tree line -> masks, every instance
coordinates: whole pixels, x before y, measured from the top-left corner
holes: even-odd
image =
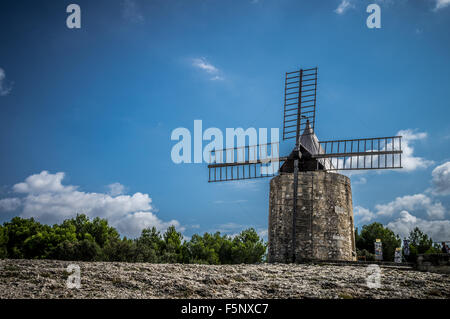
[[[234,237],[223,235],[219,232],[213,233],[195,234],[188,240],[183,240],[182,234],[173,226],[168,227],[164,233],[159,232],[155,227],[143,229],[139,238],[132,239],[121,237],[116,229],[108,224],[107,220],[98,218],[92,220],[82,214],[52,226],[39,223],[32,218],[28,219],[16,217],[0,226],[0,258],[23,259],[52,259],[78,261],[110,261],[133,262],[168,263],[232,264],[245,263],[259,263],[265,261],[267,245],[253,228],[246,229]],[[356,228],[355,237],[358,257],[363,257],[367,260],[374,260],[374,242],[378,239],[382,240],[383,260],[393,261],[396,248],[401,247],[401,238],[392,231],[381,224],[376,222],[369,225],[364,225],[359,233]],[[407,261],[415,262],[418,254],[433,253],[440,253],[440,246],[433,243],[432,239],[417,227],[408,235],[410,255],[406,257]]]
[[[355,238],[358,257],[365,257],[365,259],[371,261],[375,260],[374,243],[376,239],[380,239],[382,243],[383,260],[393,262],[396,248],[400,248],[402,245],[402,239],[391,230],[385,227],[380,223],[375,222],[368,225],[364,225],[359,233],[357,227],[355,230]],[[419,254],[424,254],[441,253],[441,246],[433,242],[432,238],[423,232],[416,226],[405,239],[409,241],[409,255],[404,256],[407,262],[415,262]]]
[[[68,219],[59,224],[51,226],[37,222],[33,218],[27,219],[16,217],[0,226],[0,258],[23,259],[52,259],[78,261],[110,261],[133,262],[168,263],[234,264],[243,263],[258,263],[263,261],[266,253],[266,245],[253,228],[244,230],[239,234],[233,237],[221,234],[217,232],[213,234],[195,235],[189,240],[183,240],[182,234],[173,226],[168,227],[162,235],[155,227],[143,229],[140,237],[135,239],[121,238],[117,230],[109,225],[106,219],[95,218],[91,220],[85,215],[81,214],[72,219]]]

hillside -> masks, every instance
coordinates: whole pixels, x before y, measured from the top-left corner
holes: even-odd
[[[446,275],[391,268],[381,268],[381,289],[371,289],[366,286],[367,268],[363,266],[265,264],[254,265],[224,265],[220,266],[204,265],[86,262],[76,262],[81,268],[81,289],[66,289],[66,281],[69,274],[66,269],[70,262],[47,260],[0,260],[0,298],[446,298],[450,298],[450,277]]]

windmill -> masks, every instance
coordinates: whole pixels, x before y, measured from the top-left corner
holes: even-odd
[[[284,156],[279,156],[279,142],[275,142],[217,150],[213,149],[210,153],[209,176],[209,182],[219,182],[252,179],[293,173],[292,202],[292,244],[291,252],[295,261],[296,241],[296,225],[298,205],[298,182],[299,172],[336,171],[379,169],[396,169],[402,167],[401,162],[401,136],[382,137],[319,141],[315,133],[315,121],[317,89],[317,81],[318,67],[286,73],[285,79],[283,123],[283,141],[295,138],[295,144],[291,153]]]

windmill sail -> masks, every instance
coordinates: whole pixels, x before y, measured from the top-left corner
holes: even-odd
[[[317,82],[317,67],[314,68],[306,69],[301,69],[297,71],[286,73],[285,82],[284,114],[283,121],[283,140],[298,138],[298,136],[306,127],[308,121],[314,133],[315,121]]]
[[[279,143],[269,143],[257,145],[229,148],[218,150],[212,150],[210,153],[210,164],[208,165],[209,173],[209,182],[215,182],[241,180],[269,177],[275,176],[278,172],[281,165],[286,159],[285,157],[279,157]]]
[[[390,169],[402,168],[402,155],[401,136],[395,136],[391,137],[386,137],[368,138],[344,140],[333,140],[320,142],[321,151],[317,154],[313,155],[313,158],[320,160],[320,159],[329,161],[332,165],[331,167],[326,167],[326,170],[345,170]]]
[[[401,136],[340,140],[319,141],[315,133],[315,121],[317,82],[317,67],[286,73],[285,82],[283,129],[283,140],[295,138],[296,142],[293,151],[287,156],[279,157],[279,143],[272,143],[210,151],[209,172],[209,182],[227,181],[258,178],[274,176],[278,173],[292,173],[300,171],[310,171],[321,170],[330,171],[376,169],[389,169],[402,168],[402,156]]]

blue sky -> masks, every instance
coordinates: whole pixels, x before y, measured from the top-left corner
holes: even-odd
[[[43,222],[55,223],[81,212],[106,218],[124,234],[135,236],[144,225],[163,229],[173,222],[188,237],[195,233],[217,231],[234,234],[247,227],[255,227],[263,236],[267,228],[269,179],[248,182],[209,184],[207,164],[173,164],[170,154],[176,142],[170,140],[171,132],[180,126],[193,130],[194,120],[203,120],[203,128],[279,128],[282,124],[284,72],[315,66],[319,67],[318,102],[316,133],[321,140],[331,139],[388,136],[402,132],[408,152],[403,171],[371,172],[351,175],[356,225],[379,221],[403,235],[417,225],[439,240],[450,240],[450,107],[450,34],[450,2],[446,0],[360,1],[353,0],[307,1],[223,1],[138,1],[9,1],[0,3],[0,223],[14,216],[34,217]],[[368,29],[366,7],[374,1],[381,6],[381,29]],[[81,6],[81,29],[68,29],[66,8],[72,2]],[[293,146],[285,141],[281,149],[287,153]]]

